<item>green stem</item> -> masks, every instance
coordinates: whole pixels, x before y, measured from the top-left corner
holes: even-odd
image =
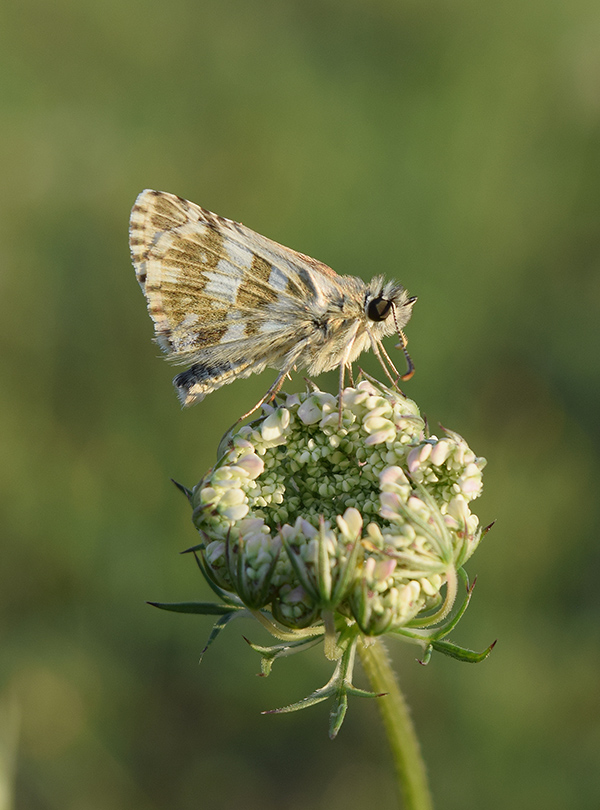
[[[368,646],[359,640],[358,647],[361,662],[370,682],[371,688],[374,692],[387,694],[377,700],[380,710],[395,764],[400,792],[403,798],[405,810],[434,810],[428,786],[425,766],[407,704],[401,692],[384,644],[378,639]]]

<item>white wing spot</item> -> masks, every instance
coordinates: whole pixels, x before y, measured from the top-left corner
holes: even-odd
[[[241,275],[234,275],[235,271],[228,259],[222,258],[219,262],[215,271],[208,272],[204,275],[209,279],[204,291],[206,295],[231,304],[235,302],[238,290],[243,278]]]
[[[288,283],[288,276],[278,267],[274,265],[269,276],[268,284],[278,292],[282,292],[286,290]]]
[[[245,329],[245,321],[237,321],[229,325],[227,330],[220,343],[227,343],[245,339],[247,337]]]

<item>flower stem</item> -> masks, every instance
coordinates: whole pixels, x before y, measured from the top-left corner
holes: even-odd
[[[433,805],[428,785],[425,766],[407,704],[401,692],[384,645],[379,638],[367,646],[360,639],[358,646],[361,662],[374,692],[386,694],[378,702],[395,765],[399,788],[405,810],[433,810]]]

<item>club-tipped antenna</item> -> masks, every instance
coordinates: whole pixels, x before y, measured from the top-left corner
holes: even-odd
[[[399,327],[396,316],[396,309],[394,305],[392,305],[392,313],[397,333],[400,339],[400,342],[396,348],[401,348],[406,358],[408,369],[404,374],[400,376],[400,380],[407,381],[412,377],[415,371],[415,367],[411,358],[407,350],[407,339],[402,329]]]

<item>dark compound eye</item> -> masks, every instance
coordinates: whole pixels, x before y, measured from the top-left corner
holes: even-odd
[[[377,322],[385,320],[388,316],[392,307],[392,301],[379,297],[378,297],[371,300],[368,304],[366,310],[367,317],[371,320]]]

